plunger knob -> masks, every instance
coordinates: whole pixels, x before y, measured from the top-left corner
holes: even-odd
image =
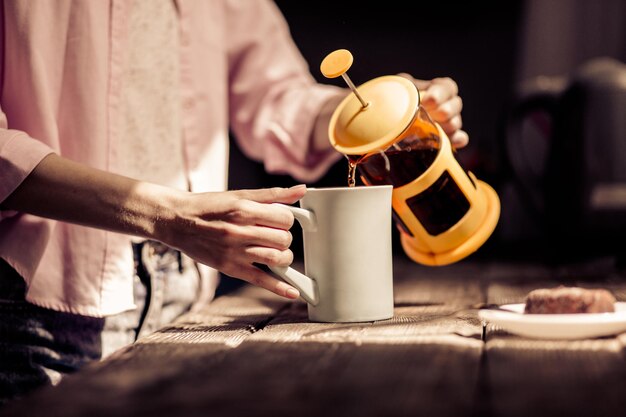
[[[369,103],[366,102],[361,96],[353,83],[347,73],[353,62],[353,56],[350,51],[344,49],[340,49],[332,52],[325,57],[320,66],[320,69],[323,75],[328,78],[336,78],[341,76],[360,102],[363,108],[367,107]]]
[[[323,75],[328,78],[336,78],[346,73],[353,63],[353,56],[350,51],[343,49],[338,49],[327,55],[322,62],[320,68]]]

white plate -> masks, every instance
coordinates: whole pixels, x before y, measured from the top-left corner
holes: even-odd
[[[479,310],[480,318],[511,333],[531,338],[546,339],[573,339],[590,338],[617,334],[626,331],[626,303],[618,301],[615,305],[615,313],[569,314],[523,314],[525,304],[511,304],[499,306],[504,309],[511,310],[511,312],[496,310]]]

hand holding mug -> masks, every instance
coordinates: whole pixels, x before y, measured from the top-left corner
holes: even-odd
[[[307,188],[303,185],[289,188],[277,188],[208,193],[186,193],[180,208],[180,215],[175,223],[164,222],[168,229],[161,232],[164,237],[163,242],[182,251],[197,261],[215,268],[228,275],[241,279],[287,298],[294,299],[299,297],[298,290],[253,265],[258,263],[270,266],[286,266],[293,262],[293,254],[289,247],[292,241],[290,230],[295,218],[290,210],[274,203],[292,204],[302,198]]]

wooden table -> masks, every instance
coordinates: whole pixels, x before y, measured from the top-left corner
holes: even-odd
[[[424,268],[401,257],[394,261],[396,316],[391,320],[357,324],[308,323],[305,303],[287,301],[251,286],[219,298],[199,311],[187,314],[178,321],[104,361],[64,380],[58,387],[46,389],[0,412],[4,416],[288,416],[545,416],[568,415],[593,416],[626,415],[626,363],[624,359],[625,336],[573,341],[538,341],[515,336],[489,326],[484,328],[473,306],[478,303],[506,303],[522,301],[526,293],[533,288],[560,284],[610,288],[619,300],[626,300],[626,275],[609,259],[550,267],[541,264],[467,261],[444,268]]]

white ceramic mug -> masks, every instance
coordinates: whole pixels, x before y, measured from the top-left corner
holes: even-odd
[[[391,204],[392,186],[379,186],[324,188],[309,188],[306,194],[300,201],[301,208],[287,206],[302,226],[304,238],[305,275],[290,267],[271,267],[272,271],[299,290],[303,299],[308,302],[309,320],[325,322],[360,322],[387,319],[393,316],[393,293],[391,227]]]

